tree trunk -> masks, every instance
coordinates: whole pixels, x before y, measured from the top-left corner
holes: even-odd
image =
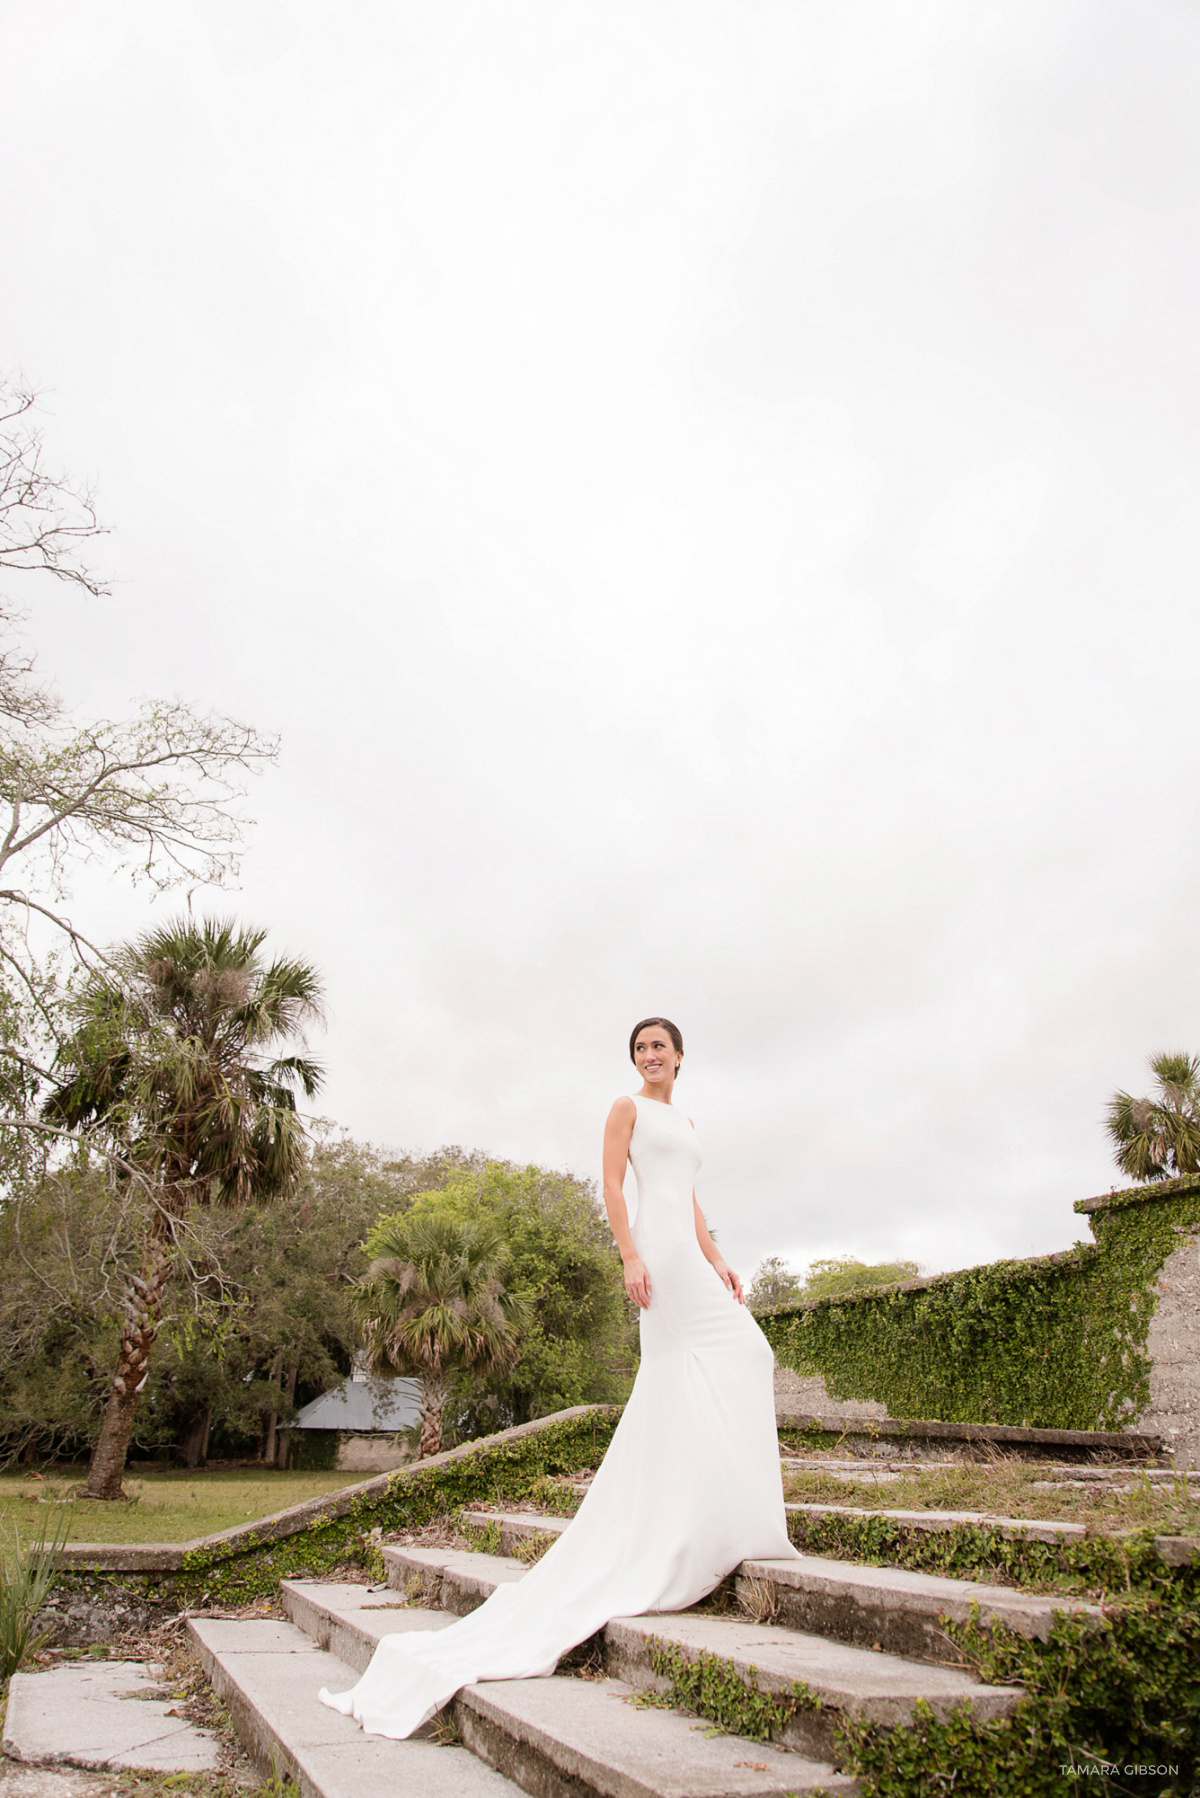
[[[424,1372],[421,1379],[421,1429],[418,1453],[418,1459],[440,1452],[441,1444],[443,1411],[446,1403],[448,1383],[447,1376],[438,1369]]]
[[[287,1372],[287,1391],[289,1415],[293,1415],[295,1410],[295,1397],[298,1378],[298,1363],[293,1363]],[[278,1463],[281,1469],[286,1470],[290,1464],[292,1450],[294,1439],[294,1432],[290,1431],[282,1435]]]
[[[272,1409],[269,1418],[263,1457],[265,1464],[269,1466],[275,1465],[277,1458],[277,1448],[278,1412]],[[282,1351],[278,1351],[273,1362],[269,1377],[271,1384],[278,1386],[282,1369]]]
[[[207,1446],[211,1425],[212,1414],[211,1407],[206,1407],[194,1416],[184,1436],[182,1445],[184,1465],[190,1470],[203,1465],[207,1457]]]
[[[170,1273],[172,1229],[167,1215],[157,1208],[153,1217],[141,1275],[132,1278],[125,1305],[126,1325],[118,1362],[98,1440],[93,1451],[88,1478],[78,1495],[85,1499],[120,1500],[125,1498],[122,1481],[139,1395],[147,1379],[149,1356],[161,1322],[164,1290]]]

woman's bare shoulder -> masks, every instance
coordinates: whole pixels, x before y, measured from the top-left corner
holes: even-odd
[[[617,1097],[614,1101],[609,1113],[610,1119],[622,1121],[627,1119],[632,1120],[636,1115],[636,1104],[632,1095],[625,1094]]]

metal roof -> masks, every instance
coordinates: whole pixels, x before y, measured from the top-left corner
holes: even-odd
[[[308,1430],[336,1430],[356,1432],[394,1432],[411,1427],[420,1418],[420,1383],[413,1378],[377,1379],[350,1374],[336,1387],[319,1396],[301,1409],[289,1427]]]

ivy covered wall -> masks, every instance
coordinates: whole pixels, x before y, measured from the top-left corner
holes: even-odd
[[[1075,1210],[1087,1214],[1095,1241],[1044,1258],[1000,1262],[854,1295],[812,1302],[759,1317],[780,1363],[803,1375],[821,1375],[834,1399],[877,1400],[892,1417],[1074,1429],[1111,1429],[1134,1426],[1150,1402],[1147,1332],[1156,1302],[1155,1283],[1161,1267],[1200,1221],[1200,1177],[1192,1176],[1077,1202]]]

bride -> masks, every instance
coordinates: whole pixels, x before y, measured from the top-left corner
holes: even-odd
[[[626,1290],[639,1308],[640,1364],[630,1398],[587,1494],[566,1530],[518,1582],[500,1585],[478,1609],[442,1629],[391,1634],[382,1640],[360,1682],[341,1695],[320,1691],[321,1701],[361,1722],[367,1732],[406,1738],[468,1682],[551,1675],[560,1656],[617,1617],[686,1609],[711,1592],[743,1559],[798,1559],[787,1535],[774,1408],[772,1348],[745,1306],[741,1283],[719,1253],[696,1200],[693,1182],[701,1157],[692,1120],[673,1103],[683,1052],[682,1033],[668,1019],[642,1019],[630,1036],[630,1056],[643,1082],[638,1093],[615,1100],[604,1133],[604,1202],[624,1266]],[[622,1192],[627,1163],[634,1169],[638,1204],[631,1224]]]

